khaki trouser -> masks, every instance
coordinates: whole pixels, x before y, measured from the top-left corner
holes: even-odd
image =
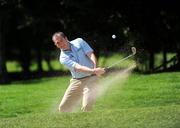
[[[65,93],[59,106],[59,111],[64,112],[72,112],[74,108],[79,102],[82,96],[82,111],[88,111],[92,110],[92,107],[96,99],[96,98],[98,91],[99,85],[97,85],[97,79],[99,79],[95,76],[90,76],[92,77],[89,77],[81,79],[72,79],[70,80],[70,84],[67,89]]]

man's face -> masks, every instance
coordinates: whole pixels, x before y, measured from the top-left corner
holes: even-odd
[[[55,36],[53,39],[54,43],[56,46],[57,47],[63,50],[65,50],[69,48],[68,43],[68,41],[66,37],[65,38],[60,36]]]

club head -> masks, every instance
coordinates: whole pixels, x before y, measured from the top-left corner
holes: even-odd
[[[135,47],[131,47],[131,49],[134,56],[136,53],[136,48]]]

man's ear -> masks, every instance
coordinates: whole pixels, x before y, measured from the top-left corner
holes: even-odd
[[[67,39],[69,38],[65,37],[66,40],[69,40]]]

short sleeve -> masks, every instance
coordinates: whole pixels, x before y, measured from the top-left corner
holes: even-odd
[[[90,52],[93,52],[93,50],[86,41],[80,38],[80,42],[81,46],[85,53],[86,54]]]
[[[68,58],[62,57],[60,57],[60,63],[64,65],[69,69],[72,70],[74,70],[74,68],[77,63],[74,61]]]

